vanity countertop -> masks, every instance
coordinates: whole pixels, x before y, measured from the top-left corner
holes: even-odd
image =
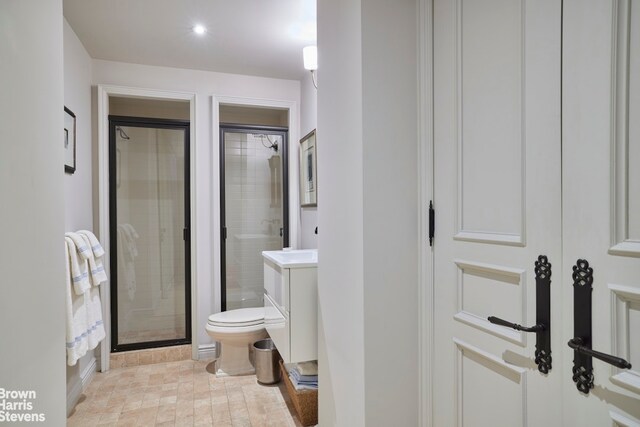
[[[294,268],[304,268],[317,267],[318,258],[317,249],[304,249],[300,250],[289,250],[267,251],[263,251],[262,254],[264,258],[274,263],[280,267],[289,269]]]

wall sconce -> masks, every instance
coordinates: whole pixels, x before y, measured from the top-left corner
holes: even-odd
[[[312,77],[312,82],[317,90],[317,82],[315,72],[318,67],[317,50],[317,46],[308,46],[303,48],[303,55],[304,67],[306,70],[310,70]]]

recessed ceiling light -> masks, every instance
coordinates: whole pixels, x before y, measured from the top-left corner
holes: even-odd
[[[206,33],[206,28],[202,25],[198,24],[193,27],[193,32],[194,32],[199,35],[202,35]]]

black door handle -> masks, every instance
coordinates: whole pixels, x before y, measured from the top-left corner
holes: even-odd
[[[512,323],[497,317],[493,316],[489,316],[488,319],[489,322],[514,329],[520,331],[537,333],[545,330],[545,325],[541,324],[538,324],[532,327],[525,327],[518,324]]]
[[[624,369],[631,369],[632,365],[624,359],[618,357],[593,350],[585,346],[582,338],[576,337],[568,342],[568,346],[573,349],[577,352],[584,355],[596,358],[619,368]]]
[[[622,369],[630,369],[632,364],[621,358],[592,350],[592,298],[593,270],[589,265],[588,260],[578,259],[572,273],[574,293],[574,338],[567,343],[574,351],[573,380],[578,390],[587,395],[594,386],[594,379],[592,361],[594,357]]]
[[[529,327],[522,326],[502,319],[494,316],[489,316],[488,321],[495,324],[511,328],[520,331],[536,333],[536,341],[535,362],[538,366],[538,370],[543,373],[547,374],[552,367],[550,324],[550,301],[551,265],[545,255],[540,255],[535,263],[536,287],[536,325]]]

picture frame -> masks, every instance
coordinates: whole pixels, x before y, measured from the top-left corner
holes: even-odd
[[[65,172],[71,174],[75,173],[76,167],[76,116],[70,109],[65,106],[64,109],[64,135],[63,133],[64,144]]]
[[[317,206],[317,165],[316,132],[315,129],[300,140],[299,160],[300,172],[300,203],[301,207],[313,207]]]

